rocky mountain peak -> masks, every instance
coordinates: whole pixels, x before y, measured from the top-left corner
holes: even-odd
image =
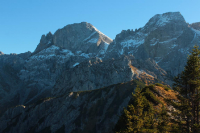
[[[61,48],[70,50],[71,51],[74,53],[78,51],[80,52],[78,53],[94,54],[98,53],[98,55],[102,54],[106,51],[108,46],[113,40],[108,37],[101,32],[91,24],[86,22],[82,22],[80,23],[76,23],[68,25],[60,29],[58,29],[53,35],[50,31],[47,35],[42,35],[40,42],[37,47],[34,53],[37,53],[44,49],[54,45]]]
[[[37,53],[46,48],[52,45],[53,45],[53,35],[50,31],[48,34],[44,35],[41,36],[40,42],[36,48],[33,54]]]
[[[102,48],[105,43],[110,44],[112,41],[112,39],[111,39],[102,33],[96,28],[91,24],[86,22],[82,22],[80,23],[76,23],[68,25],[63,28],[56,31],[53,38],[53,41],[55,45],[63,48],[68,49],[74,52],[77,51],[81,51],[85,53],[94,53],[99,51],[99,49],[103,49]]]
[[[186,24],[185,20],[181,14],[180,12],[169,12],[162,14],[158,14],[154,16],[149,20],[145,26],[146,27],[162,27],[169,23],[174,22],[172,23],[177,23]]]

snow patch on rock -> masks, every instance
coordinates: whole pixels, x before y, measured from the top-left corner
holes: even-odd
[[[131,39],[126,41],[121,42],[121,46],[122,44],[123,48],[126,47],[130,48],[128,47],[133,47],[133,46],[137,47],[144,43],[144,39],[140,40],[135,39]]]
[[[77,66],[78,65],[80,64],[78,62],[74,64],[73,67]]]
[[[199,37],[200,35],[200,31],[193,28],[191,28]]]
[[[157,44],[159,40],[159,39],[154,38],[150,40],[150,46],[153,46]]]
[[[165,16],[161,15],[160,14],[159,19],[156,23],[157,26],[163,26],[167,24],[165,23],[168,23],[170,19],[169,20],[168,16]]]
[[[173,41],[177,40],[177,38],[173,38],[162,42],[158,42],[161,44],[169,43]]]
[[[90,36],[83,40],[84,41],[86,41],[90,39],[96,32],[97,31],[93,32]]]
[[[98,42],[98,38],[93,38],[89,40],[88,43],[97,43]]]
[[[82,53],[79,55],[82,56],[86,58],[90,58],[90,55],[92,54],[88,54]]]
[[[60,48],[54,45],[52,45],[52,46],[48,48],[43,50],[36,54],[30,57],[29,61],[36,60],[44,60],[49,59],[53,57],[58,57],[59,59],[64,58],[71,57],[69,56],[74,56],[74,55],[70,50],[64,49],[60,50],[60,53],[62,54],[56,54],[56,51],[60,49]]]

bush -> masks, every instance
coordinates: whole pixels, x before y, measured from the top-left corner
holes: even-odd
[[[167,91],[172,90],[170,88],[165,85],[158,83],[157,83],[154,85],[162,87]]]
[[[147,90],[143,93],[143,96],[145,96],[147,100],[148,100],[153,103],[157,105],[162,102],[158,99],[156,97],[149,89],[145,89]]]

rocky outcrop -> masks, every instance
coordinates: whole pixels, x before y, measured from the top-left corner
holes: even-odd
[[[46,35],[42,35],[42,38],[41,36],[40,42],[36,48],[34,52],[35,53],[37,53],[46,48],[51,47],[49,46],[53,45],[53,36],[51,32],[50,32]]]

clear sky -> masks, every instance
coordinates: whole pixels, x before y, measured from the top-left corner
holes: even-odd
[[[33,52],[38,44],[42,35],[42,34],[46,34],[50,31],[53,33],[58,29],[63,27],[69,24],[82,22],[82,21],[91,23],[93,25],[99,30],[112,39],[123,30],[140,28],[144,26],[148,21],[152,17],[156,14],[161,14],[167,12],[174,12],[179,11],[185,18],[186,22],[191,23],[196,22],[200,22],[200,0],[122,0],[55,0],[0,0],[0,51],[6,54],[15,53],[21,53],[29,51]]]

